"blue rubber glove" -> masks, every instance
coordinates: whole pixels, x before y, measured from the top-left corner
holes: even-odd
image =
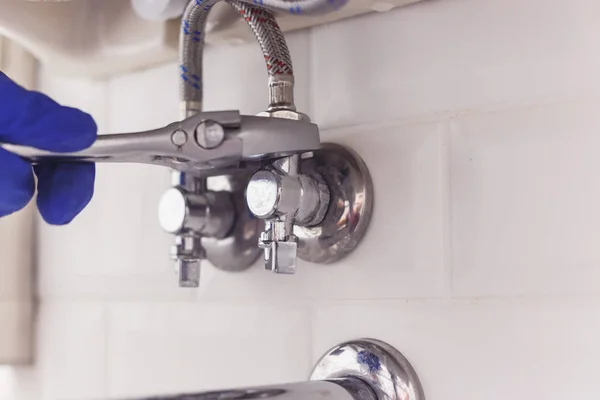
[[[34,167],[19,157],[0,148],[0,217],[11,214],[25,207],[33,197],[35,190],[34,171],[38,179],[37,205],[41,215],[49,224],[62,225],[69,223],[83,210],[93,196],[95,173],[95,165],[89,163],[67,164],[47,164]],[[90,146],[96,139],[97,127],[91,116],[76,109],[61,106],[41,93],[25,90],[0,72],[0,142],[29,146],[44,150],[60,152],[69,152],[82,150]]]

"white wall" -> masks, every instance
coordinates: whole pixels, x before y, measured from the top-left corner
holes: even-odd
[[[301,265],[296,276],[273,276],[258,266],[245,274],[227,274],[205,266],[200,290],[179,290],[167,256],[171,238],[161,232],[156,219],[157,200],[168,183],[167,170],[140,166],[99,166],[96,198],[87,211],[68,228],[53,228],[40,224],[40,297],[36,370],[18,370],[26,398],[77,400],[114,398],[306,379],[315,360],[328,348],[343,340],[368,336],[388,341],[404,352],[419,372],[430,400],[597,399],[600,347],[600,3],[595,0],[440,0],[288,35],[298,77],[298,103],[324,128],[323,139],[347,144],[359,151],[373,171],[377,198],[374,219],[366,240],[348,260],[335,266]],[[175,64],[102,82],[84,82],[42,73],[42,89],[65,102],[92,111],[104,133],[151,128],[177,119],[177,72]],[[260,112],[266,104],[265,73],[257,45],[209,50],[206,60],[206,104],[208,109],[239,108],[246,113]]]

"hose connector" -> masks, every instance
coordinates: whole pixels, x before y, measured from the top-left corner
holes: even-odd
[[[268,89],[269,87],[269,104],[268,111],[287,110],[295,111],[296,109],[294,101],[294,75],[282,74],[280,75],[273,75],[269,76]]]

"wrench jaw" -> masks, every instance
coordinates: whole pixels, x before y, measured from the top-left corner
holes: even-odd
[[[243,116],[237,111],[223,111],[202,113],[159,129],[142,132],[120,134],[100,135],[92,146],[82,151],[69,153],[59,153],[46,151],[24,146],[0,143],[1,148],[18,155],[34,164],[49,162],[137,163],[156,165],[197,176],[209,176],[234,174],[239,170],[248,170],[266,160],[278,158],[302,152],[318,149],[320,145],[319,131],[317,126],[306,121],[275,120],[253,116]]]

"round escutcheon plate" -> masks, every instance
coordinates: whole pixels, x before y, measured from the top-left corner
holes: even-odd
[[[232,200],[235,207],[236,216],[232,231],[225,239],[203,238],[202,243],[206,251],[207,259],[217,268],[227,271],[242,271],[250,268],[262,253],[257,245],[259,233],[264,229],[264,221],[253,217],[247,209],[245,198],[245,184],[251,175],[247,174],[238,176],[222,176],[208,178],[208,188],[215,191],[224,190],[232,193]]]
[[[304,260],[315,263],[331,263],[342,259],[357,246],[365,234],[371,218],[374,200],[373,185],[369,171],[363,160],[353,150],[338,144],[324,143],[320,150],[314,152],[312,157],[301,161],[301,174],[320,174],[327,184],[330,191],[330,201],[328,210],[325,217],[321,223],[312,227],[294,227],[294,234],[299,238],[298,256]]]
[[[398,350],[383,342],[372,339],[360,339],[341,344],[333,348],[319,360],[311,376],[311,380],[324,380],[353,377],[361,379],[371,387],[379,400],[425,400],[423,388],[415,371],[408,361]]]

